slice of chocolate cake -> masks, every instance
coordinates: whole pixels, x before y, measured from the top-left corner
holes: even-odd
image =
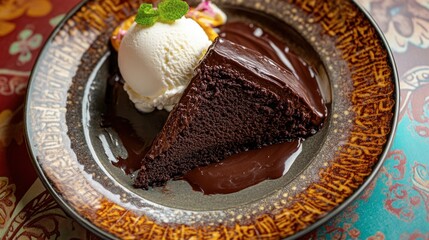
[[[322,103],[314,104],[314,99],[310,99],[302,83],[294,75],[271,60],[254,51],[229,41],[217,38],[196,69],[196,73],[179,102],[171,112],[162,130],[154,141],[152,146],[142,161],[142,166],[135,181],[135,186],[145,188],[164,185],[169,179],[179,176],[196,167],[220,161],[226,157],[236,153],[298,138],[305,138],[316,133],[322,126],[327,113],[326,108]]]

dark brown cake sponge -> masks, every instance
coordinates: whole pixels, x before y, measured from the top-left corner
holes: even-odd
[[[193,168],[220,161],[228,156],[236,153],[298,138],[305,138],[314,134],[322,127],[326,114],[326,109],[317,109],[312,106],[306,91],[301,82],[291,73],[257,52],[226,40],[217,38],[196,69],[196,73],[179,102],[171,112],[162,130],[154,141],[151,148],[142,161],[142,166],[135,180],[135,186],[146,189],[150,186],[162,186],[170,179],[184,174]]]

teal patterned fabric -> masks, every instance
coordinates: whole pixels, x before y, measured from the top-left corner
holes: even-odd
[[[355,201],[336,217],[323,226],[311,237],[331,239],[429,239],[429,155],[423,153],[421,149],[426,147],[429,151],[428,138],[420,136],[415,132],[410,130],[416,124],[406,115],[400,122],[393,145],[387,156],[386,161],[378,176],[362,194]]]

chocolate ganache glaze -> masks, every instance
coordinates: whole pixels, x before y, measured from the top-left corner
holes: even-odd
[[[194,190],[203,192],[205,194],[225,194],[239,191],[268,179],[275,179],[284,175],[301,151],[302,140],[295,140],[233,155],[219,163],[193,169],[179,179],[187,180]],[[118,161],[112,164],[123,169],[126,174],[130,174],[139,169],[141,160],[145,155],[154,139],[168,116],[168,111],[156,111],[144,114],[137,111],[123,89],[122,79],[117,75],[113,75],[109,81],[106,97],[106,103],[108,111],[104,114],[102,126],[113,130],[117,133],[128,153],[127,157],[118,157]],[[289,51],[289,47],[278,39],[255,24],[244,21],[236,21],[227,23],[219,28],[219,36],[260,52],[292,72],[302,83],[309,92],[310,98],[308,99],[316,110],[322,114],[327,115],[319,91],[316,72],[304,61]]]
[[[317,78],[318,77],[313,69],[305,61],[294,54],[287,45],[255,24],[238,21],[229,23],[228,23],[220,27],[219,32],[220,30],[219,36],[249,48],[255,50],[268,57],[280,65],[289,70],[299,79],[302,80],[305,89],[309,92],[311,97],[308,99],[316,111],[320,113],[326,114],[323,101],[320,97],[319,88]]]

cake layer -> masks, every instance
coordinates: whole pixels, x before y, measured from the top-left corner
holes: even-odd
[[[322,127],[326,114],[326,108],[321,111],[312,106],[305,88],[301,81],[292,74],[268,58],[250,49],[223,39],[216,39],[196,69],[196,73],[179,102],[170,114],[162,130],[154,141],[151,148],[142,161],[142,167],[135,181],[135,186],[145,188],[152,186],[160,186],[170,179],[183,174],[195,167],[221,161],[226,157],[236,153],[298,138],[305,138],[316,133]]]

